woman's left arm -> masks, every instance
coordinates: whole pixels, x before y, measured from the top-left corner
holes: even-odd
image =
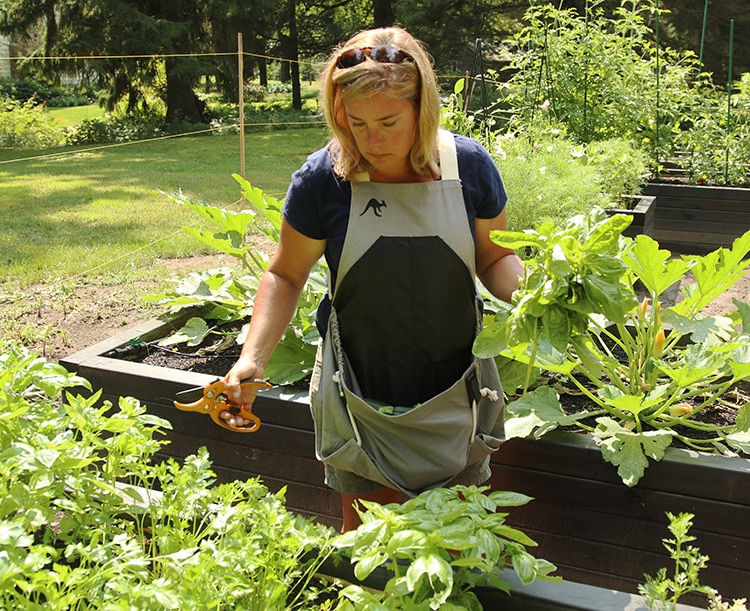
[[[519,287],[519,278],[523,276],[524,270],[522,262],[513,250],[499,246],[490,239],[490,232],[496,230],[507,230],[506,214],[504,209],[499,215],[491,219],[475,218],[476,252],[475,256],[477,276],[488,290],[496,297],[510,303],[512,293]]]

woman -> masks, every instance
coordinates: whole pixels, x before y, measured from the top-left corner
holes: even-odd
[[[504,187],[491,157],[476,141],[440,131],[440,94],[430,60],[421,44],[400,28],[386,28],[360,32],[338,49],[329,60],[322,79],[322,105],[333,140],[325,148],[313,153],[294,175],[284,203],[281,240],[257,291],[249,332],[240,357],[225,378],[238,406],[251,406],[255,392],[239,389],[239,379],[264,376],[264,367],[287,326],[312,266],[323,255],[328,263],[330,291],[318,309],[318,324],[324,339],[311,383],[311,405],[316,432],[316,451],[326,468],[326,483],[341,493],[345,531],[360,524],[355,503],[361,498],[385,504],[398,501],[401,492],[412,494],[438,485],[479,484],[489,477],[489,453],[498,448],[497,433],[501,430],[502,393],[493,362],[474,359],[470,349],[482,319],[474,280],[475,274],[492,294],[509,302],[523,268],[514,253],[491,242],[489,233],[506,227]],[[247,421],[227,412],[224,417],[236,427]]]

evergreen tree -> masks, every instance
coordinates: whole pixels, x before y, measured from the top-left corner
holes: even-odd
[[[21,36],[41,21],[45,31],[44,54],[48,57],[76,56],[89,59],[51,59],[44,62],[41,72],[48,74],[93,74],[107,93],[104,105],[111,110],[120,100],[125,100],[129,111],[148,105],[146,92],[150,88],[158,92],[165,101],[167,109],[167,122],[182,119],[199,122],[203,119],[203,106],[194,93],[193,88],[203,59],[187,56],[201,52],[207,3],[196,0],[164,0],[157,2],[141,0],[7,0],[0,10],[0,31]],[[151,55],[165,55],[163,59],[154,59]],[[91,58],[96,56],[110,56],[101,60]]]

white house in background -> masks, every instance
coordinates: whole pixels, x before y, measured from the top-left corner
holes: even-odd
[[[10,40],[4,36],[0,34],[0,78],[6,78],[11,76],[10,47]]]

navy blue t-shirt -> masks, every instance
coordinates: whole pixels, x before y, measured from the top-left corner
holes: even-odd
[[[349,219],[351,196],[351,184],[334,173],[329,147],[325,147],[310,155],[302,167],[293,174],[291,183],[284,201],[282,213],[289,225],[306,237],[327,240],[325,258],[334,282],[336,278]],[[469,224],[473,231],[475,218],[488,219],[496,217],[504,208],[507,201],[507,195],[498,170],[489,153],[476,140],[455,134],[459,173]],[[319,308],[317,321],[322,334],[326,326],[330,306],[326,298]]]

